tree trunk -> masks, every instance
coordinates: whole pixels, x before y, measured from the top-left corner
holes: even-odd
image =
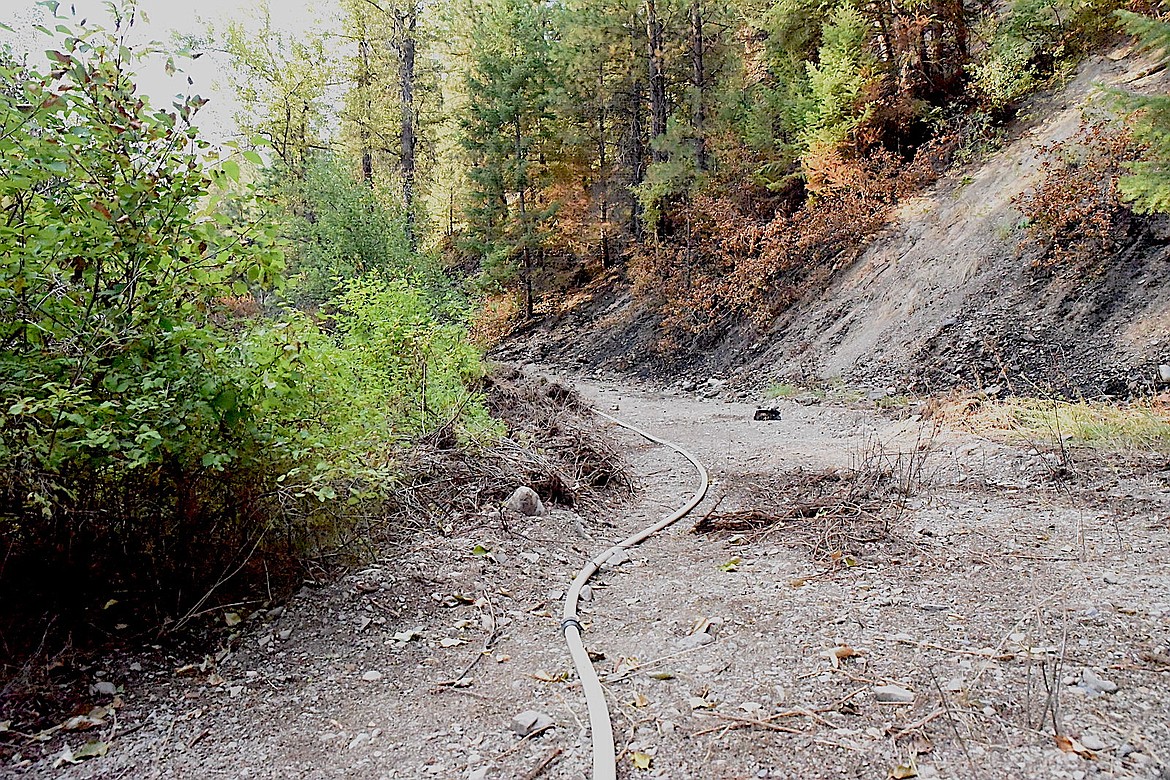
[[[358,45],[361,68],[358,80],[358,88],[364,108],[364,115],[359,117],[361,170],[362,180],[369,186],[373,186],[373,153],[371,148],[370,125],[372,110],[371,101],[369,93],[371,81],[371,76],[369,60],[369,44],[363,28]]]
[[[665,135],[667,127],[667,107],[666,84],[663,60],[663,24],[658,16],[655,0],[646,0],[645,5],[647,17],[647,39],[649,70],[649,83],[651,118],[651,143]],[[651,151],[654,162],[663,162],[668,158],[665,151],[659,146]]]
[[[417,2],[411,0],[404,10],[396,12],[394,21],[399,59],[399,75],[401,120],[400,141],[400,168],[407,237],[412,252],[418,249],[415,225],[415,200],[417,147],[415,94],[416,40],[418,9]]]
[[[600,238],[603,269],[611,266],[610,250],[608,233],[610,176],[607,149],[607,114],[604,98],[605,93],[604,66],[599,66],[598,71],[597,153],[598,157],[598,176],[600,223]]]
[[[692,121],[694,134],[693,141],[697,167],[700,172],[707,171],[709,163],[705,136],[706,114],[705,108],[706,94],[705,51],[703,10],[701,0],[693,0],[691,8],[692,39],[691,43],[692,81],[695,92]]]
[[[518,190],[518,203],[521,234],[521,251],[523,260],[522,274],[525,291],[525,314],[527,319],[532,319],[534,310],[533,269],[530,228],[527,212],[527,177],[523,173],[523,153],[522,130],[520,119],[518,117],[513,124],[514,133],[513,138],[515,150],[515,162],[518,172],[515,184]]]

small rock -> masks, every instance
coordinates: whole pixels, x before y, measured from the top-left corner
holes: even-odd
[[[544,516],[547,512],[538,494],[530,488],[522,486],[516,489],[505,503],[505,508],[521,515],[530,517],[537,516]]]
[[[135,672],[140,672],[144,669],[141,664],[137,662],[129,664],[129,670]]]
[[[781,412],[775,408],[771,408],[767,409],[757,409],[753,418],[756,421],[780,421],[782,418]]]
[[[1095,692],[1109,694],[1115,693],[1118,689],[1118,685],[1112,681],[1102,678],[1090,669],[1087,668],[1082,671],[1081,683],[1082,687]]]
[[[1107,743],[1098,736],[1091,734],[1086,734],[1079,739],[1082,746],[1091,751],[1098,752],[1106,750],[1108,747]]]
[[[915,696],[913,692],[900,686],[894,685],[887,685],[883,686],[876,686],[874,689],[875,698],[880,703],[913,703]]]
[[[692,392],[697,389],[697,383],[691,380],[685,380],[680,385],[680,389],[684,392]]]
[[[117,688],[114,683],[107,681],[100,681],[93,686],[93,690],[97,695],[113,696],[117,694]]]
[[[281,641],[286,641],[291,638],[293,632],[290,628],[279,631],[278,636]]]
[[[952,693],[958,693],[963,691],[965,684],[964,680],[960,678],[953,678],[945,685],[945,690]]]
[[[1158,366],[1159,378],[1162,383],[1170,384],[1170,364],[1162,364]]]
[[[678,643],[679,652],[694,649],[713,643],[717,639],[713,635],[706,632],[699,632],[685,637]]]
[[[1121,581],[1120,577],[1114,573],[1107,573],[1103,575],[1103,579],[1106,584],[1119,584]]]
[[[379,671],[375,670],[371,670],[366,672],[362,675],[362,679],[367,682],[376,682],[382,680],[384,675]]]
[[[603,568],[615,568],[630,561],[631,559],[627,551],[623,549],[619,549],[612,554],[606,561]]]
[[[593,597],[593,592],[591,586],[585,584],[581,589],[579,595],[580,599],[587,602],[591,601]]]
[[[515,716],[511,721],[510,728],[516,735],[523,738],[533,733],[554,725],[552,718],[545,714],[532,710],[527,710]]]
[[[466,777],[466,780],[486,780],[488,772],[488,767],[479,767],[469,771]]]

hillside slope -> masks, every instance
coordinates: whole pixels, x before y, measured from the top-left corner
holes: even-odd
[[[1124,49],[1086,61],[1062,89],[1032,98],[1009,131],[1009,139],[998,151],[972,166],[954,170],[921,196],[903,202],[882,234],[824,290],[788,309],[762,333],[745,325],[731,330],[716,343],[686,346],[668,360],[654,350],[657,317],[621,289],[606,285],[504,345],[502,352],[511,357],[575,357],[579,362],[669,378],[679,373],[729,376],[733,383],[755,388],[776,381],[833,381],[925,392],[955,386],[1004,385],[1019,393],[1055,392],[1090,395],[1144,393],[1158,384],[1158,364],[1170,362],[1170,252],[1167,235],[1154,235],[1108,259],[1097,273],[1043,275],[1034,271],[1022,247],[1022,216],[1012,199],[1032,189],[1041,175],[1041,148],[1074,136],[1085,113],[1102,112],[1101,85],[1151,92],[1164,84],[1164,73]]]

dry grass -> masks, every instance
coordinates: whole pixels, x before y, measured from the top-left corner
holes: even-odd
[[[957,397],[941,402],[933,411],[934,418],[983,436],[1017,442],[1083,447],[1120,452],[1136,451],[1170,453],[1170,398],[1164,396],[1121,404],[1083,401],[1073,402],[1048,399],[1015,397],[1002,400],[983,400],[971,397]]]

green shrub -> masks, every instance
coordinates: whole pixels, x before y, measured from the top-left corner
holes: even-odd
[[[492,434],[495,428],[468,386],[482,374],[480,359],[449,312],[460,306],[428,263],[414,284],[402,280],[408,260],[388,235],[386,214],[340,180],[317,194],[320,258],[341,294],[328,330],[298,311],[277,312],[275,318],[241,318],[237,312],[262,286],[279,280],[283,265],[278,223],[263,220],[234,158],[208,163],[213,154],[188,122],[204,101],[195,96],[178,102],[174,111],[157,110],[136,92],[129,67],[140,54],[125,46],[128,16],[117,33],[62,27],[64,40],[46,72],[2,65],[0,94],[0,541],[0,587],[21,594],[29,609],[95,608],[111,596],[154,605],[162,616],[181,614],[212,590],[261,577],[273,586],[298,581],[305,556],[344,544],[357,525],[384,514],[401,467],[401,451],[415,437],[440,431],[452,438]],[[361,281],[341,280],[366,270]]]

